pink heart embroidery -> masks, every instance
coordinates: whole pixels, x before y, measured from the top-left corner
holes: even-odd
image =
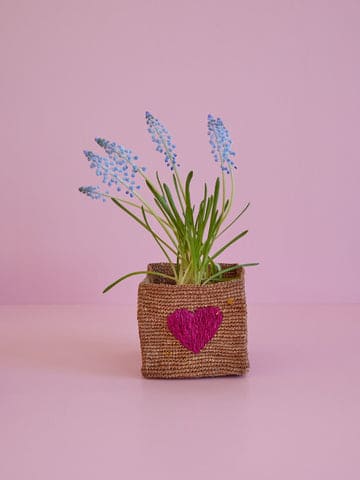
[[[178,309],[168,315],[167,320],[168,328],[175,338],[186,348],[195,353],[199,353],[213,337],[222,323],[223,317],[222,312],[219,307],[208,306],[198,308],[193,312],[186,309]]]

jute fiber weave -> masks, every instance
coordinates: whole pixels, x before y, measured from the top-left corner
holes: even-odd
[[[247,315],[244,280],[244,269],[240,268],[227,275],[232,280],[206,285],[178,285],[167,283],[166,279],[152,275],[147,275],[144,281],[139,284],[138,293],[138,323],[142,357],[142,373],[144,377],[153,378],[180,378],[237,375],[244,375],[249,367],[247,347]],[[172,334],[169,330],[167,322],[168,315],[178,309],[187,309],[193,312],[196,308],[214,306],[221,309],[223,317],[222,323],[212,339],[199,353],[194,353],[183,346]],[[172,275],[170,265],[165,263],[148,264],[148,270]],[[223,269],[231,265],[222,264]]]

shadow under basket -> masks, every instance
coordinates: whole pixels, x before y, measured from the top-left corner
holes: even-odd
[[[244,276],[244,269],[240,268],[224,275],[230,280],[204,285],[177,285],[151,273],[138,286],[138,307],[137,314],[142,357],[142,375],[148,378],[184,378],[241,375],[245,374],[249,367],[247,347],[247,315]],[[170,263],[154,263],[148,265],[148,271],[172,275]],[[231,264],[221,264],[222,269],[231,266]]]

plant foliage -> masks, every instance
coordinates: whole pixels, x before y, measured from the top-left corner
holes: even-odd
[[[100,186],[83,186],[78,190],[93,199],[111,200],[115,205],[139,224],[150,234],[171,266],[172,275],[141,271],[136,271],[124,275],[106,287],[104,293],[130,276],[142,274],[153,274],[175,282],[177,284],[205,284],[227,280],[224,274],[237,268],[258,265],[254,263],[237,264],[223,269],[217,261],[219,256],[228,248],[247,234],[249,230],[244,230],[235,235],[232,239],[214,251],[214,244],[222,234],[235,224],[248,208],[249,203],[228,223],[228,217],[232,209],[234,196],[234,185],[233,172],[237,168],[233,159],[235,154],[231,149],[232,142],[228,131],[220,118],[208,117],[208,132],[212,155],[221,168],[221,176],[217,178],[212,188],[204,184],[202,199],[197,208],[193,203],[191,196],[191,186],[193,178],[193,171],[188,172],[184,182],[180,176],[176,148],[171,136],[165,126],[150,113],[146,111],[146,121],[149,132],[158,152],[164,155],[165,164],[169,167],[172,173],[172,184],[169,185],[161,180],[157,171],[153,180],[146,173],[146,168],[138,165],[138,156],[123,146],[101,138],[95,138],[96,143],[103,148],[106,156],[101,156],[89,151],[84,152],[90,164],[105,186],[105,190],[101,190]],[[145,199],[140,193],[141,183],[145,185],[152,197],[152,202]],[[120,198],[111,193],[106,187],[112,187],[118,192],[124,191],[127,198]]]

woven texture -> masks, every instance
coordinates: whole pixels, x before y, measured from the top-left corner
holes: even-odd
[[[180,378],[237,375],[245,374],[249,366],[247,348],[247,317],[244,281],[244,270],[240,268],[226,275],[232,280],[206,285],[178,285],[167,283],[163,278],[149,275],[139,284],[138,295],[138,320],[139,332],[142,355],[142,373],[144,377],[153,378]],[[167,323],[167,317],[177,309],[187,309],[193,311],[198,308],[212,306],[222,309],[223,320],[217,332],[207,345],[198,353],[193,353],[183,346],[170,332]],[[165,263],[149,264],[148,271],[171,274],[170,265]],[[223,268],[231,265],[223,264]]]

